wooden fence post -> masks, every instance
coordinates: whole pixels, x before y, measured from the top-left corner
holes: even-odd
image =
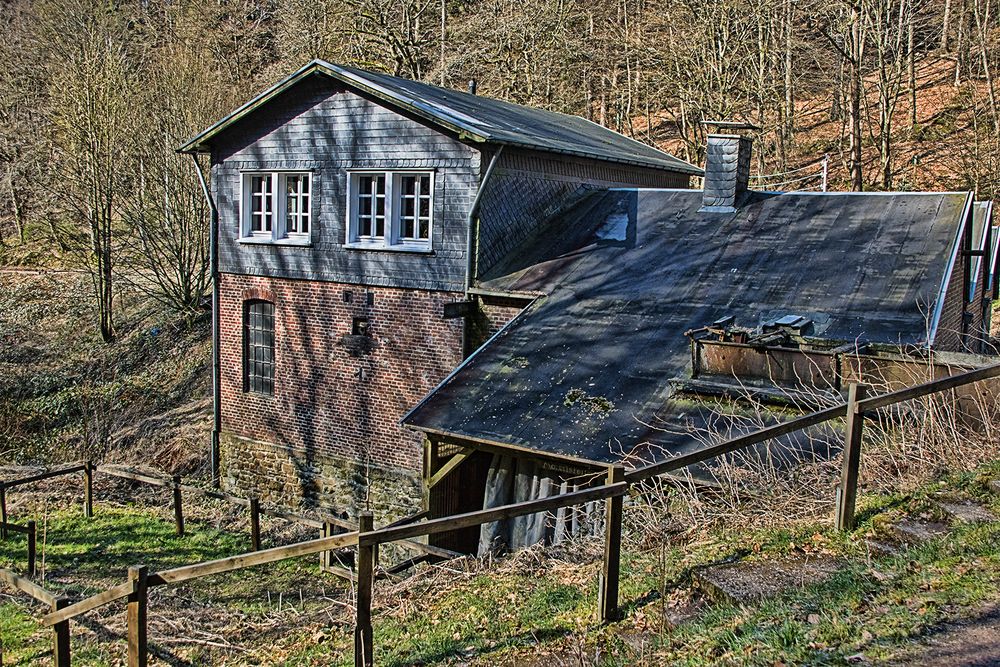
[[[371,620],[372,593],[374,569],[374,545],[364,543],[364,534],[373,530],[373,514],[367,511],[361,513],[359,517],[359,529],[358,558],[356,578],[357,588],[356,621],[354,644],[355,667],[373,667],[373,638]]]
[[[93,517],[93,482],[94,466],[91,461],[86,461],[84,471],[84,509],[85,517],[89,518]]]
[[[249,498],[250,506],[250,513],[251,533],[252,551],[258,551],[261,549],[260,522],[260,506],[259,499],[255,497]]]
[[[619,615],[618,605],[623,511],[623,495],[606,499],[605,516],[605,543],[604,556],[598,591],[599,619],[601,623],[608,623],[617,619]],[[607,483],[612,484],[624,481],[624,467],[619,463],[608,469]]]
[[[863,431],[864,413],[858,409],[857,403],[865,399],[867,394],[867,384],[851,383],[849,387],[847,404],[845,438],[843,456],[841,480],[837,490],[836,515],[836,529],[842,531],[850,530],[854,527],[861,445]]]
[[[55,624],[53,627],[53,664],[57,667],[70,667],[71,663],[70,656],[70,621],[66,620]],[[65,596],[58,596],[53,602],[52,607],[52,611],[58,611],[66,607],[70,604],[69,598]]]
[[[131,566],[128,571],[129,580],[132,584],[132,593],[128,596],[127,611],[127,619],[128,667],[146,667],[148,657],[147,634],[147,584],[148,568],[144,566]]]
[[[326,571],[333,567],[336,561],[333,551],[325,551],[320,553],[320,562],[321,570]],[[320,537],[330,537],[342,531],[334,524],[325,520],[320,532]]]
[[[8,537],[8,533],[6,525],[8,520],[6,497],[6,487],[4,483],[0,481],[0,539],[5,539]]]
[[[173,503],[176,531],[177,536],[183,536],[185,532],[183,510],[182,503],[181,480],[180,476],[173,476],[172,480],[173,484]]]
[[[27,523],[28,534],[27,532],[27,575],[30,579],[36,575],[36,522],[30,519]]]

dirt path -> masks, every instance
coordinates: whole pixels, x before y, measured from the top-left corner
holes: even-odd
[[[994,603],[980,609],[978,613],[961,621],[942,625],[925,641],[922,647],[911,652],[900,665],[914,665],[960,667],[983,667],[1000,665],[1000,603]]]

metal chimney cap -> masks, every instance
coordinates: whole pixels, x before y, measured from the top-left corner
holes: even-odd
[[[720,129],[749,130],[754,131],[761,131],[761,128],[750,123],[733,121],[703,120],[699,123],[704,126],[713,126]]]

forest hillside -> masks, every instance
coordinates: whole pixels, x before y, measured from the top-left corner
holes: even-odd
[[[53,437],[69,449],[108,441],[107,435],[87,436],[87,425],[45,403],[84,382],[105,383],[110,422],[136,423],[136,413],[117,397],[132,395],[145,419],[202,400],[207,359],[205,297],[210,281],[208,266],[208,209],[192,158],[176,154],[176,146],[314,57],[463,89],[475,79],[479,94],[583,116],[700,165],[706,119],[744,120],[759,127],[754,146],[754,188],[819,189],[826,163],[829,189],[910,190],[974,189],[988,199],[1000,189],[1000,119],[994,75],[1000,60],[996,0],[246,0],[109,2],[94,0],[1,0],[0,37],[0,253],[5,309],[0,315],[0,364],[9,370],[0,417],[0,452],[19,460],[48,449],[39,444]],[[142,381],[132,371],[151,372],[155,366],[126,360],[132,345],[162,344],[153,331],[181,331],[166,344],[198,351],[201,376]],[[43,305],[47,319],[24,316]],[[69,271],[39,276],[23,269]],[[84,359],[105,358],[100,369]]]

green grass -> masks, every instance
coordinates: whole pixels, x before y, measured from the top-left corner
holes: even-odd
[[[906,514],[934,517],[930,497],[941,490],[976,497],[1000,515],[1000,499],[986,493],[985,480],[1000,474],[1000,464],[990,464],[977,473],[958,475],[910,494],[862,497],[860,526],[851,534],[837,534],[826,523],[786,529],[712,533],[694,543],[623,554],[622,601],[625,619],[603,628],[594,621],[599,563],[568,564],[519,558],[481,574],[420,580],[390,598],[382,587],[376,592],[374,628],[376,664],[398,666],[466,662],[477,665],[513,664],[540,654],[599,656],[599,664],[758,665],[786,664],[841,665],[858,652],[873,661],[892,659],[938,624],[996,598],[1000,575],[1000,522],[954,526],[949,535],[891,557],[869,558],[861,539]],[[249,548],[248,536],[191,520],[187,537],[177,538],[168,517],[145,508],[99,505],[94,520],[83,519],[78,508],[52,512],[46,520],[48,587],[82,596],[122,581],[128,564],[144,563],[153,570],[240,553]],[[699,616],[674,628],[661,622],[661,610],[669,600],[687,595],[697,569],[729,559],[768,559],[794,553],[825,554],[843,559],[845,567],[826,581],[747,607],[719,603],[705,607]],[[275,610],[265,591],[289,593],[304,587],[302,610],[318,609],[318,586],[323,583],[314,559],[295,559],[248,571],[206,578],[183,588],[182,596],[264,622]],[[295,665],[349,665],[353,661],[351,623],[336,624],[314,621],[240,640],[257,663]],[[38,611],[18,597],[16,602],[0,602],[0,630],[8,664],[32,664],[47,649],[48,636],[33,619]],[[74,665],[113,664],[121,647],[107,642],[74,638]],[[24,538],[0,542],[0,565],[23,568]],[[218,663],[221,657],[202,646],[185,655],[199,664]]]
[[[862,538],[903,515],[932,515],[928,498],[937,491],[961,492],[980,499],[1000,516],[1000,500],[986,493],[984,481],[1000,471],[995,463],[974,474],[962,474],[914,493],[863,497],[861,525],[851,534],[838,534],[823,523],[789,530],[761,530],[731,534],[719,533],[692,546],[623,554],[622,602],[627,618],[604,629],[594,623],[597,565],[583,566],[584,582],[561,584],[555,574],[542,571],[511,574],[510,569],[415,594],[413,600],[376,599],[374,633],[377,664],[401,666],[463,661],[478,665],[515,664],[530,656],[554,653],[598,655],[600,664],[755,665],[793,664],[842,665],[859,652],[872,661],[893,659],[941,622],[960,617],[966,610],[996,599],[1000,575],[1000,523],[954,526],[949,535],[890,557],[869,558]],[[820,553],[841,558],[846,566],[828,580],[751,606],[713,604],[695,619],[673,628],[659,623],[661,595],[688,588],[697,567],[734,558],[765,559],[801,552]],[[338,631],[318,645],[305,633],[289,641],[290,650],[282,665],[350,664],[351,638],[347,631]],[[406,613],[392,609],[405,604]]]

